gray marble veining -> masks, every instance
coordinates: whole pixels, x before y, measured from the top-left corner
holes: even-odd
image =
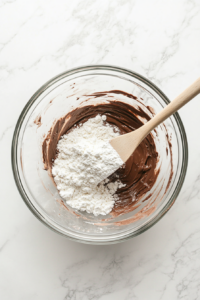
[[[0,299],[33,300],[80,300],[92,299],[97,300],[117,299],[124,300],[167,300],[171,299],[200,300],[200,139],[197,132],[200,127],[200,95],[180,111],[187,135],[189,146],[189,162],[187,176],[181,192],[173,207],[160,222],[143,234],[122,244],[107,246],[92,246],[74,243],[52,232],[37,221],[24,204],[15,186],[11,170],[10,149],[14,126],[23,107],[35,91],[45,82],[59,73],[77,66],[91,64],[112,64],[131,69],[149,78],[155,83],[172,99],[200,75],[200,0],[159,1],[119,0],[102,1],[94,0],[27,1],[23,0],[0,0],[0,99],[1,103],[0,118],[1,122],[0,133],[1,196],[0,211]]]

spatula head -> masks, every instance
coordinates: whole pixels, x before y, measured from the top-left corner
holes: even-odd
[[[127,134],[122,135],[115,138],[111,140],[110,141],[111,146],[112,146],[124,162],[126,162],[128,159],[139,145],[141,143],[145,136],[143,133],[142,127],[140,128]]]

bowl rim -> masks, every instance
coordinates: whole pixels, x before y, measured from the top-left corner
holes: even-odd
[[[71,240],[76,241],[87,244],[94,244],[98,245],[103,244],[112,244],[122,242],[140,234],[144,232],[158,222],[167,212],[172,206],[176,200],[179,194],[183,184],[186,174],[188,163],[188,145],[186,133],[181,119],[177,112],[173,115],[177,124],[181,138],[182,143],[183,155],[181,168],[180,175],[177,182],[176,186],[170,198],[166,204],[162,209],[158,215],[136,231],[115,239],[116,240],[96,240],[91,238],[91,240],[78,238],[68,235],[58,230],[54,225],[47,221],[45,217],[36,209],[27,195],[20,178],[17,161],[17,153],[18,139],[20,132],[21,127],[26,115],[30,108],[41,94],[51,86],[62,79],[71,75],[85,71],[100,70],[113,71],[129,75],[132,77],[140,80],[148,86],[162,98],[167,105],[171,102],[166,95],[153,83],[148,79],[134,71],[124,68],[112,65],[104,65],[98,64],[96,65],[87,65],[74,68],[68,70],[59,74],[48,81],[44,84],[37,90],[26,104],[23,109],[19,117],[14,130],[11,148],[11,161],[13,174],[16,186],[21,196],[25,203],[34,215],[44,224],[49,228],[67,238]]]

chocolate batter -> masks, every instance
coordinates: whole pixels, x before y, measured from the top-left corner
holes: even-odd
[[[138,116],[142,117],[148,121],[150,119],[149,115],[140,108],[137,109],[125,103],[118,101],[112,101],[107,104],[90,105],[78,108],[56,121],[49,132],[43,143],[43,158],[45,169],[51,173],[52,165],[57,153],[56,147],[61,136],[71,130],[74,126],[82,124],[90,118],[94,117],[98,114],[107,116],[106,120],[109,124],[117,126],[120,130],[121,135],[136,129],[143,125]],[[112,182],[119,178],[123,184],[127,185],[123,188],[119,189],[117,192],[119,198],[115,203],[112,213],[113,216],[117,216],[131,211],[139,206],[138,202],[152,187],[156,181],[160,170],[156,168],[158,159],[158,155],[153,137],[150,133],[138,147],[122,168],[120,168],[113,174],[109,178]],[[102,93],[97,93],[92,96],[102,96]]]

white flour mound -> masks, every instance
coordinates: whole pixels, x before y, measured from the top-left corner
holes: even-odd
[[[62,136],[58,143],[57,148],[59,152],[57,158],[55,159],[52,171],[57,188],[61,197],[65,199],[67,204],[76,209],[90,213],[92,213],[96,216],[110,213],[117,198],[116,190],[124,186],[119,179],[113,183],[106,179],[102,181],[107,176],[111,174],[124,164],[116,151],[112,147],[108,141],[113,138],[120,135],[117,127],[114,128],[104,121],[106,121],[106,116],[97,115],[95,118],[91,118],[81,126],[73,129],[67,134]]]

